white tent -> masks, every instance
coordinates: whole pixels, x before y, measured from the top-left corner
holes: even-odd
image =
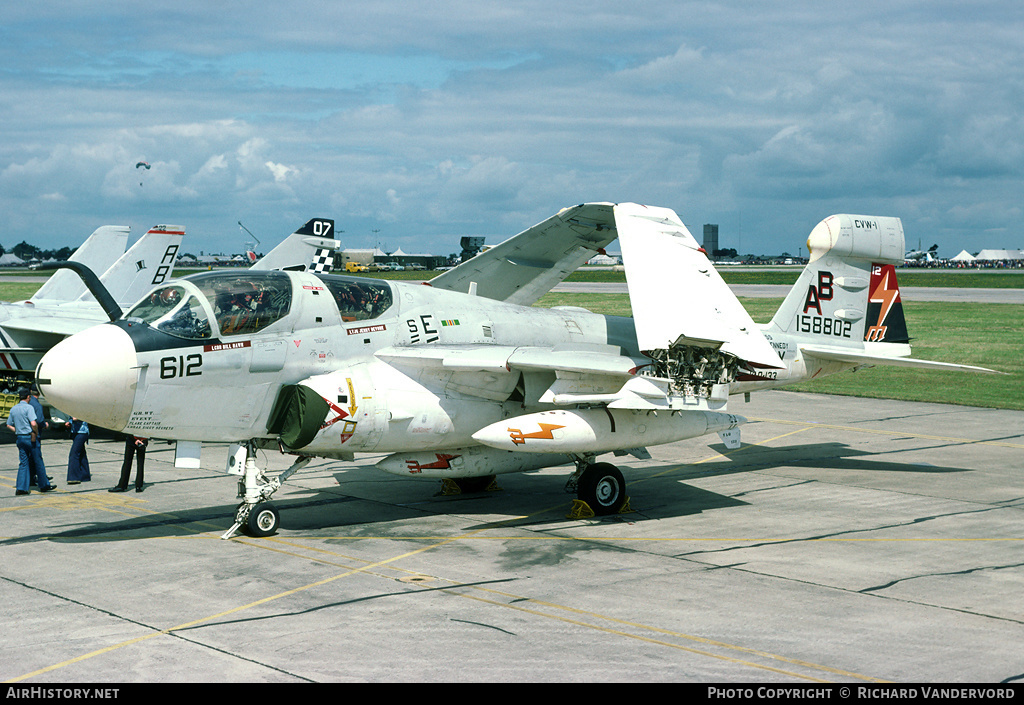
[[[977,255],[976,259],[981,260],[1009,260],[1024,259],[1024,250],[992,249],[984,249]]]
[[[973,256],[965,250],[962,250],[960,253],[950,259],[950,261],[961,262],[970,262],[975,260],[975,257]]]
[[[21,265],[26,262],[13,253],[4,253],[0,258],[0,266],[10,266]]]

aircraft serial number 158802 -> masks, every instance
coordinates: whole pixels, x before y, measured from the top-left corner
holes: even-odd
[[[877,364],[980,370],[912,359],[893,265],[903,260],[904,238],[899,218],[832,216],[814,228],[807,243],[812,259],[771,323],[760,327],[752,321],[673,210],[629,204],[586,204],[565,210],[433,280],[430,286],[297,271],[203,273],[160,285],[119,319],[81,332],[51,349],[37,368],[38,383],[53,406],[101,427],[178,442],[178,455],[194,454],[201,441],[233,443],[227,470],[239,476],[240,503],[234,526],[262,536],[277,530],[280,516],[268,500],[284,481],[314,457],[352,459],[357,452],[390,453],[376,466],[395,474],[453,479],[467,486],[498,474],[576,463],[568,487],[598,515],[621,511],[627,499],[623,474],[612,464],[594,461],[602,453],[646,455],[645,447],[718,432],[729,447],[737,447],[743,418],[727,411],[729,395]],[[634,319],[598,315],[575,307],[532,308],[537,298],[617,237],[621,245]],[[255,466],[255,450],[274,445],[300,457],[283,475],[269,480]]]

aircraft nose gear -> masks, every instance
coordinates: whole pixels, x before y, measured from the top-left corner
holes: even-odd
[[[276,532],[279,525],[279,512],[271,502],[262,502],[252,505],[243,502],[238,508],[236,515],[236,522],[230,531],[221,538],[230,538],[234,531],[243,526],[248,534],[255,537],[262,537],[269,536]]]
[[[590,463],[591,458],[576,458],[577,470],[568,480],[565,491],[578,494],[569,518],[582,518],[607,515],[629,511],[624,478],[620,470],[614,465],[607,463]]]
[[[238,482],[238,496],[244,500],[237,508],[235,522],[231,528],[220,537],[224,539],[231,539],[239,529],[244,527],[245,531],[252,536],[259,537],[269,536],[276,532],[280,524],[279,512],[273,504],[268,501],[287,479],[310,462],[311,457],[301,457],[276,478],[269,479],[256,467],[255,456],[255,444],[249,441],[244,448],[232,454],[228,471],[241,476]],[[241,473],[237,469],[239,465],[244,465]]]

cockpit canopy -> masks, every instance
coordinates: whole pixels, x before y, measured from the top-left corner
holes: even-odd
[[[294,284],[287,273],[279,271],[204,272],[154,289],[125,315],[126,319],[142,320],[158,330],[180,338],[195,340],[256,333],[287,316],[291,309]],[[394,303],[390,285],[385,282],[361,278],[332,275],[318,275],[333,297],[344,322],[377,318]]]

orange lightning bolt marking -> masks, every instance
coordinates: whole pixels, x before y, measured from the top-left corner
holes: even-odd
[[[558,429],[565,428],[561,425],[539,423],[538,426],[542,430],[525,434],[519,429],[507,428],[510,433],[510,438],[514,444],[524,444],[527,439],[553,439],[552,431]]]
[[[882,303],[882,308],[876,325],[881,326],[899,295],[899,289],[890,289],[888,286],[889,270],[886,270],[879,284],[872,293],[869,299],[870,303]]]

